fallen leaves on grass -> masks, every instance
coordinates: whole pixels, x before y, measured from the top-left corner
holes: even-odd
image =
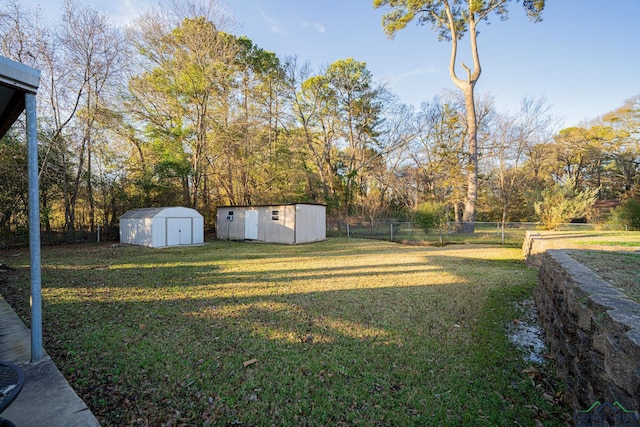
[[[254,358],[251,359],[243,362],[243,366],[246,367],[247,367],[254,364],[258,362],[258,359]]]

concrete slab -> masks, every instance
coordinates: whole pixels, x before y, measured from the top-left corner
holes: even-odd
[[[13,403],[0,416],[9,420],[21,427],[37,426],[66,427],[91,427],[100,425],[84,402],[75,392],[46,353],[42,362],[36,364],[30,363],[30,331],[4,299],[0,295],[0,360],[13,363],[21,367],[25,374],[25,381],[22,391]]]

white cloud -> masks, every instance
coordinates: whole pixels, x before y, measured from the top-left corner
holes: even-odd
[[[302,27],[310,27],[314,28],[317,32],[322,33],[324,33],[326,30],[325,26],[319,23],[318,23],[303,21],[302,23]]]
[[[283,25],[278,21],[265,13],[262,9],[258,8],[258,11],[263,19],[267,22],[269,26],[269,30],[273,33],[283,35],[287,32],[286,31]]]
[[[423,75],[428,74],[433,74],[439,71],[437,68],[432,66],[433,67],[426,68],[422,67],[407,71],[398,75],[392,77],[393,83],[397,83],[405,79]]]

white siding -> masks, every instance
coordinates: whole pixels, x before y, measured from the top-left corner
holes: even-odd
[[[193,243],[192,234],[192,219],[187,217],[187,218],[182,217],[180,218],[166,218],[166,246],[189,245]]]
[[[153,239],[153,243],[149,246],[154,247],[162,247],[167,246],[166,239],[166,219],[162,218],[154,217],[152,223],[152,227],[153,233],[152,232]]]
[[[273,206],[261,207],[260,224],[261,229],[260,240],[265,242],[291,244],[295,243],[295,237],[294,230],[296,217],[295,216],[295,205],[275,205]]]
[[[218,207],[216,218],[216,231],[218,239],[233,240],[243,240],[245,237],[244,223],[245,219],[244,218],[245,210],[242,208],[231,206],[233,207]],[[229,215],[232,211],[233,213],[232,219],[228,219]]]
[[[204,218],[200,215],[199,217],[197,216],[192,217],[192,233],[193,244],[204,244]]]
[[[321,205],[298,204],[296,207],[295,243],[307,243],[326,239],[326,207]]]

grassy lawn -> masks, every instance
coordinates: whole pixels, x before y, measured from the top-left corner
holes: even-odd
[[[562,392],[545,372],[549,367],[531,367],[507,340],[506,327],[520,316],[517,303],[531,297],[537,272],[523,267],[521,249],[483,245],[457,245],[442,247],[406,246],[380,241],[339,238],[299,247],[215,241],[200,247],[156,249],[91,244],[43,248],[43,291],[45,346],[52,358],[103,425],[307,425],[534,426],[537,419],[547,425],[564,425],[570,415],[555,402]],[[0,292],[27,319],[29,285],[26,253],[18,258],[0,254],[0,260],[20,268],[0,288]]]

